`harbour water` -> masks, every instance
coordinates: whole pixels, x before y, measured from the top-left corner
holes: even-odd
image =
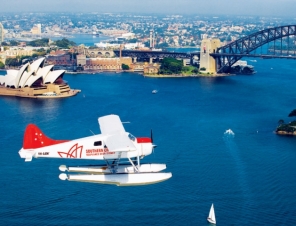
[[[71,87],[83,90],[77,96],[65,99],[39,100],[9,97],[0,97],[1,131],[0,147],[1,171],[0,207],[1,225],[209,225],[206,219],[213,202],[218,225],[296,225],[296,148],[296,137],[279,136],[273,133],[279,119],[292,120],[286,116],[295,108],[295,88],[296,76],[295,61],[274,59],[268,60],[257,59],[253,64],[258,74],[246,76],[233,76],[214,78],[149,78],[130,73],[111,73],[64,75]],[[149,186],[125,187],[98,184],[63,181],[59,180],[59,166],[63,164],[70,165],[95,164],[97,161],[84,161],[65,159],[34,159],[31,163],[19,158],[18,152],[22,145],[23,134],[27,124],[35,122],[45,134],[54,139],[73,139],[100,133],[97,118],[107,114],[118,114],[122,121],[131,121],[124,127],[135,136],[149,136],[152,128],[154,141],[158,146],[153,154],[145,158],[142,162],[167,163],[167,172],[172,172],[173,177],[167,181]],[[151,90],[158,90],[157,94],[152,94]]]
[[[95,43],[103,42],[109,40],[113,39],[112,38],[107,36],[102,35],[98,36],[94,36],[91,34],[72,34],[68,36],[65,37],[68,39],[76,43],[76,45],[80,45],[83,44],[86,46],[95,46]],[[55,41],[56,40],[60,40],[64,37],[62,36],[58,37],[56,37],[50,38]]]

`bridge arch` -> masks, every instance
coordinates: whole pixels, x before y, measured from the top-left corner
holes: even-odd
[[[282,26],[271,28],[266,29],[252,34],[239,39],[217,49],[216,53],[210,55],[216,59],[217,69],[217,73],[225,72],[237,61],[241,59],[242,57],[247,55],[254,50],[268,43],[287,36],[296,36],[296,25],[285,25],[287,26]]]

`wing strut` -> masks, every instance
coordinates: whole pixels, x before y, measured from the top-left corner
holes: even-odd
[[[117,173],[117,171],[119,163],[121,156],[121,152],[118,153],[118,158],[113,160],[112,164],[111,162],[110,164],[107,158],[106,160],[104,157],[104,159],[106,162],[107,166],[111,173]]]
[[[127,157],[129,161],[132,165],[135,171],[138,173],[140,172],[139,167],[135,166],[133,161],[128,157]]]

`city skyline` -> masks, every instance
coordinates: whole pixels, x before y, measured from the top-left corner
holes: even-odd
[[[294,7],[296,0],[284,0],[280,1],[274,0],[251,0],[247,1],[237,0],[226,1],[216,0],[209,1],[197,0],[185,0],[181,1],[173,0],[165,0],[141,2],[136,0],[128,0],[124,1],[118,0],[105,1],[99,0],[87,0],[83,1],[77,0],[66,0],[62,1],[54,0],[47,2],[35,0],[28,0],[26,1],[16,0],[6,1],[1,4],[0,12],[4,13],[5,12],[82,12],[115,13],[121,12],[138,13],[156,13],[179,14],[193,14],[228,15],[242,15],[265,16],[286,16],[294,17]]]

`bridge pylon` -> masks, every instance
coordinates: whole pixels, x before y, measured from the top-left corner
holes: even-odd
[[[200,58],[200,69],[202,69],[201,72],[213,74],[216,74],[217,72],[217,67],[216,60],[209,54],[216,53],[217,51],[217,50],[221,45],[220,39],[216,38],[214,39],[204,39],[201,41]]]

